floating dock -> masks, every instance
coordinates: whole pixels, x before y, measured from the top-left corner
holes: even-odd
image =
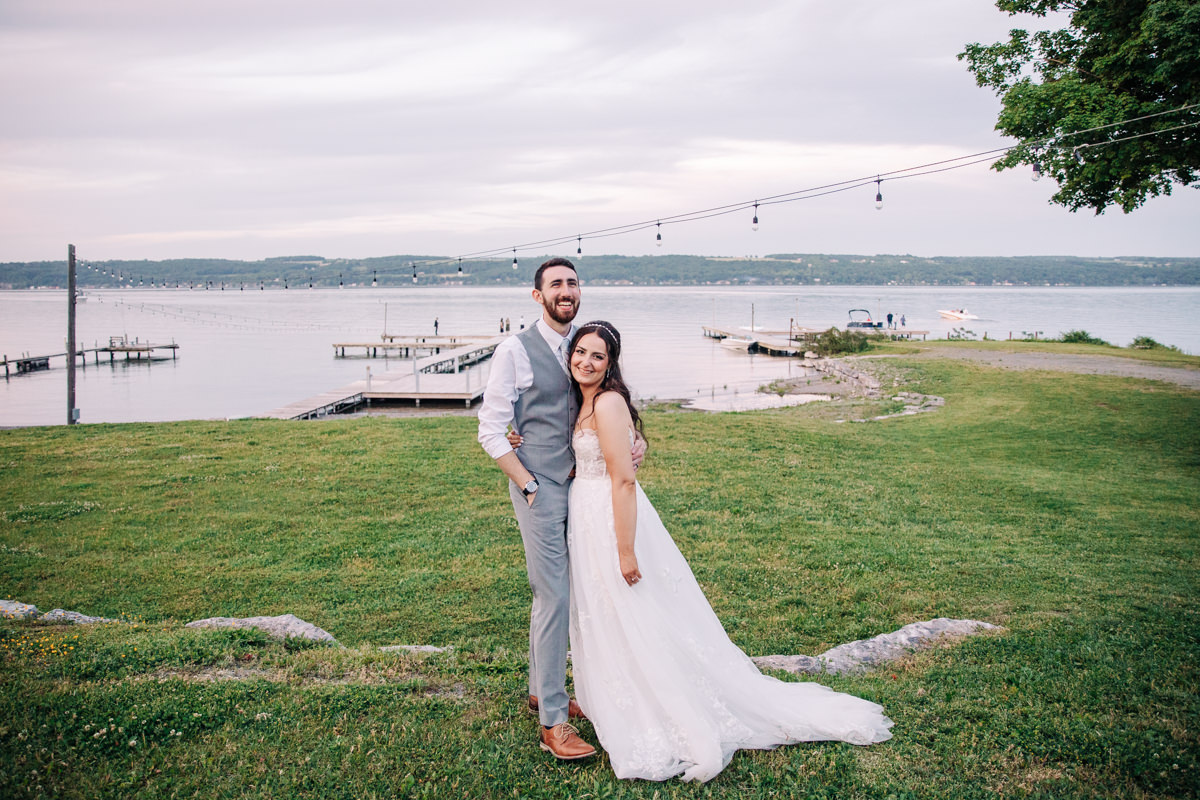
[[[148,362],[168,360],[175,360],[179,345],[173,342],[169,344],[154,344],[137,340],[130,341],[126,336],[110,337],[109,345],[77,349],[75,354],[83,366],[87,365],[87,354],[94,354],[94,363],[99,364],[101,360],[101,354],[107,354],[109,363],[114,365],[120,356],[125,362]],[[11,360],[6,354],[0,361],[3,365],[5,378],[10,377],[14,368],[17,375],[36,371],[49,370],[51,358],[67,358],[69,353],[64,352],[41,356],[24,355]],[[160,354],[159,351],[169,351],[169,355]]]
[[[335,357],[342,358],[409,358],[422,355],[438,355],[444,350],[455,350],[471,344],[489,343],[495,337],[485,336],[424,336],[406,337],[384,334],[379,342],[333,343]],[[362,354],[357,354],[360,349]]]
[[[315,419],[352,410],[373,400],[388,401],[412,400],[418,407],[422,401],[463,401],[468,407],[484,393],[486,381],[468,368],[489,358],[506,336],[493,337],[440,337],[445,339],[456,338],[457,346],[439,342],[440,351],[424,357],[414,357],[405,365],[378,375],[371,375],[347,385],[273,410],[260,416],[277,419]],[[420,347],[410,347],[409,352],[415,356],[419,349],[426,349],[437,337],[417,337],[431,341],[419,342]],[[337,344],[335,348],[368,346],[363,344]]]

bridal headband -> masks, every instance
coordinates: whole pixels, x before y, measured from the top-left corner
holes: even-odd
[[[597,320],[586,323],[583,327],[596,327],[603,328],[609,332],[615,341],[619,344],[621,340],[619,333],[606,322]]]

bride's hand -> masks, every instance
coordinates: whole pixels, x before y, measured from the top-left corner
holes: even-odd
[[[627,585],[632,586],[641,580],[642,576],[638,567],[637,559],[635,555],[620,555],[620,568]]]

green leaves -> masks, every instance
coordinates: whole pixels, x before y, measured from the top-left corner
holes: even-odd
[[[993,165],[998,170],[1037,163],[1061,187],[1050,200],[1073,211],[1091,207],[1098,215],[1114,204],[1129,214],[1151,197],[1170,194],[1174,186],[1195,184],[1200,163],[1200,109],[1187,107],[1200,103],[1200,5],[1192,0],[1135,0],[1121,3],[1048,0],[998,0],[1001,11],[1042,16],[1055,11],[1072,11],[1069,27],[1048,31],[1011,30],[1009,40],[989,45],[969,44],[960,55],[980,86],[993,89],[1004,103],[995,128],[1023,143]]]

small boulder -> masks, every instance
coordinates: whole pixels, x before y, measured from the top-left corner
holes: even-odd
[[[274,638],[283,639],[292,637],[338,644],[335,638],[326,631],[291,614],[270,617],[262,616],[246,618],[215,617],[190,622],[184,627],[201,628],[235,628],[239,629],[254,628],[264,631]]]
[[[119,620],[108,618],[88,616],[78,612],[64,610],[60,608],[56,608],[40,617],[38,622],[60,624],[65,623],[78,624],[118,623]]]
[[[380,650],[386,652],[432,653],[443,653],[453,649],[450,647],[440,647],[429,645],[395,645],[391,646],[380,646]]]
[[[8,619],[28,620],[37,618],[41,615],[36,606],[11,600],[0,600],[0,617]]]

